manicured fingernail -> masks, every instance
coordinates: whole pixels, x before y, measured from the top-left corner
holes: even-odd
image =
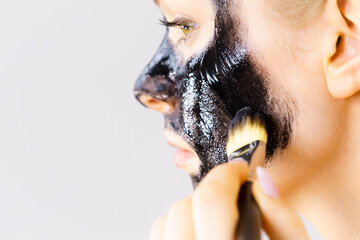
[[[277,189],[274,183],[264,168],[260,167],[257,167],[256,170],[257,176],[259,180],[260,185],[262,189],[265,193],[267,195],[270,197],[275,198],[279,197],[279,194]]]

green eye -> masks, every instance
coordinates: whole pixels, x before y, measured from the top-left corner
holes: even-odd
[[[182,32],[183,32],[185,36],[187,36],[194,30],[194,26],[188,25],[190,24],[183,23],[180,25]]]
[[[168,22],[165,18],[162,20],[160,20],[160,23],[165,26],[168,27],[173,27],[180,28],[183,33],[185,36],[186,37],[192,33],[194,31],[197,26],[198,25],[194,22],[184,19],[185,20],[180,19],[176,19],[172,22]]]

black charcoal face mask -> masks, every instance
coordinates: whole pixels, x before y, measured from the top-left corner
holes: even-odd
[[[221,1],[215,1],[216,16],[214,37],[205,50],[193,57],[185,64],[181,63],[166,35],[165,39],[154,57],[137,81],[135,88],[135,94],[138,98],[143,94],[148,94],[159,100],[169,102],[175,106],[175,110],[165,116],[165,127],[183,137],[195,151],[201,160],[201,164],[198,174],[191,177],[195,187],[207,173],[215,166],[227,161],[225,148],[229,123],[237,111],[245,107],[249,107],[258,112],[265,119],[268,135],[267,155],[268,159],[273,155],[275,151],[284,149],[290,140],[291,132],[291,124],[294,118],[291,105],[269,101],[269,90],[267,85],[269,81],[265,73],[253,61],[246,47],[246,43],[238,32],[240,27],[229,13],[229,4]],[[275,109],[282,109],[281,115]]]

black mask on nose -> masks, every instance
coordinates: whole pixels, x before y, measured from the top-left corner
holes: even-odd
[[[225,148],[228,128],[229,123],[239,109],[246,107],[250,107],[261,114],[265,120],[268,133],[267,157],[271,157],[276,150],[285,148],[289,142],[291,131],[291,123],[293,116],[291,109],[283,109],[287,106],[278,106],[274,103],[269,103],[269,93],[266,82],[266,75],[254,64],[244,43],[239,36],[227,6],[219,1],[217,6],[219,10],[216,15],[214,37],[207,49],[193,57],[185,64],[181,63],[166,36],[156,55],[138,79],[135,88],[135,93],[138,98],[143,94],[148,94],[159,100],[168,101],[174,104],[175,110],[165,116],[165,127],[175,132],[184,138],[193,148],[201,160],[201,164],[198,175],[192,176],[194,187],[215,166],[227,161]],[[275,109],[282,108],[286,114],[277,115]]]

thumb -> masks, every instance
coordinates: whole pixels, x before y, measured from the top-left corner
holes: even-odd
[[[304,227],[300,217],[287,206],[284,201],[279,198],[279,194],[273,182],[270,177],[263,168],[259,167],[258,166],[257,171],[258,180],[255,180],[253,184],[253,194],[257,203],[258,203],[261,212],[263,228],[269,237],[274,240],[286,240],[290,239],[303,240],[308,240],[309,238]]]

